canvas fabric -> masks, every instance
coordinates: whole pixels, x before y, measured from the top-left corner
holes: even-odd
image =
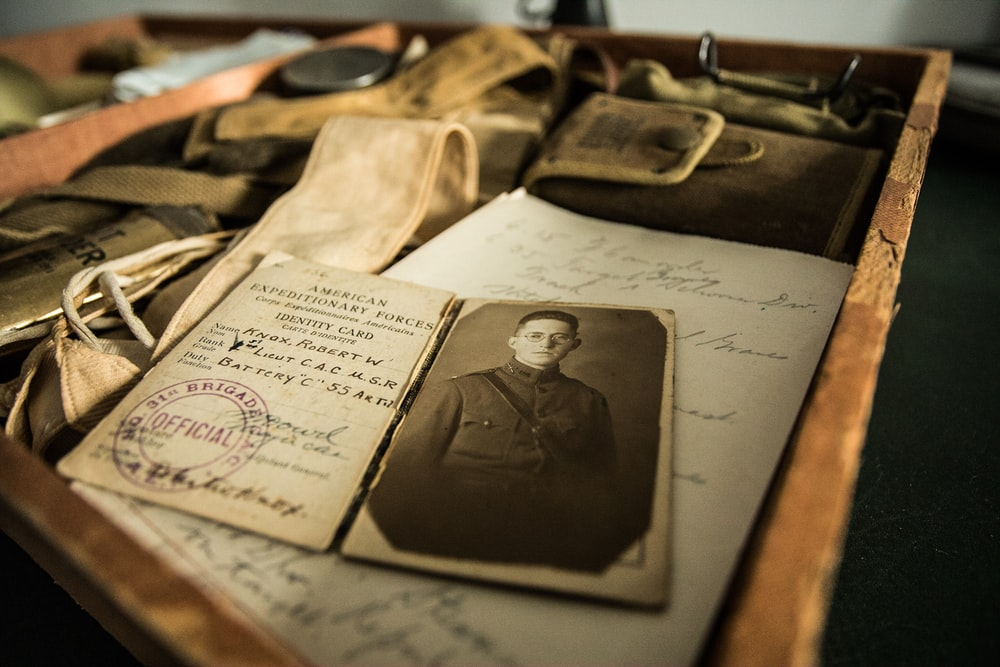
[[[724,83],[707,76],[675,78],[664,64],[650,59],[636,59],[627,63],[621,73],[616,94],[628,98],[691,105],[716,110],[732,123],[862,146],[886,149],[893,147],[906,119],[896,94],[884,88],[855,83],[835,100],[821,98],[816,100],[795,99],[794,91],[822,87],[824,81],[819,78],[776,73],[755,76],[730,74]]]
[[[36,452],[43,454],[55,443],[55,450],[69,446],[80,433],[92,428],[103,415],[150,366],[155,339],[133,311],[131,305],[147,296],[193,264],[217,253],[226,245],[231,233],[219,232],[165,242],[131,255],[106,262],[76,274],[64,291],[62,316],[51,326],[50,333],[32,349],[22,366],[21,375],[14,381],[0,387],[0,409],[9,416],[4,427],[8,436],[31,445]],[[95,294],[101,298],[95,302],[89,301]]]
[[[608,84],[612,69],[603,54],[583,50],[572,40],[556,35],[537,42],[513,27],[493,26],[472,30],[431,50],[383,84],[334,96],[280,100],[263,96],[143,130],[94,158],[65,183],[6,203],[0,211],[0,243],[11,249],[49,235],[83,231],[149,204],[195,206],[239,234],[226,250],[187,265],[183,274],[163,283],[143,302],[142,323],[153,343],[137,346],[134,332],[127,329],[88,338],[62,320],[30,356],[19,378],[4,388],[3,409],[11,413],[6,425],[11,435],[44,451],[59,433],[86,431],[110,404],[183,336],[268,250],[282,250],[306,259],[366,271],[377,271],[394,258],[409,240],[429,238],[483,201],[516,186],[522,167],[566,103],[574,70],[588,87]],[[91,398],[81,399],[82,381],[86,377]]]
[[[882,165],[883,154],[880,150],[742,125],[710,118],[710,111],[678,105],[595,94],[571,113],[549,137],[525,175],[527,190],[565,208],[596,217],[659,229],[784,248],[840,259],[849,249],[850,233]]]
[[[211,114],[202,124],[202,149],[213,142],[243,142],[278,136],[289,138],[311,138],[331,114],[350,114],[381,117],[451,120],[462,123],[471,130],[477,144],[480,166],[480,204],[516,186],[525,163],[567,104],[574,89],[606,89],[615,84],[615,69],[603,52],[557,33],[538,41],[512,26],[494,25],[467,31],[430,50],[427,55],[383,82],[363,89],[302,98],[253,100]]]
[[[208,238],[196,237],[128,256],[76,276],[64,300],[65,315],[55,324],[50,335],[30,352],[18,379],[3,388],[2,399],[9,414],[5,430],[13,439],[30,443],[37,452],[56,458],[102,417],[133,384],[269,252],[277,249],[307,260],[363,271],[376,271],[388,264],[415,234],[428,238],[469,212],[476,201],[478,171],[474,139],[465,127],[450,122],[333,116],[320,131],[298,183],[268,207],[261,219],[225,244],[216,237],[195,257],[180,243],[207,243]],[[136,317],[131,305],[165,281],[161,280],[147,290],[125,294],[115,286],[132,283],[133,274],[147,272],[151,254],[172,267],[174,276],[197,260],[211,259],[154,295],[147,310],[149,323]],[[126,325],[104,335],[96,334],[78,314],[79,296],[95,288],[111,296],[115,309]]]

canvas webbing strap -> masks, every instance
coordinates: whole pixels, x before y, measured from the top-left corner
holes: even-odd
[[[468,213],[474,205],[478,189],[478,165],[475,145],[469,130],[456,123],[425,120],[378,119],[336,115],[328,120],[314,143],[302,175],[296,185],[271,205],[261,219],[216,263],[179,308],[163,334],[153,357],[163,354],[270,251],[282,251],[301,259],[366,272],[378,271],[391,261],[414,235],[427,239]]]
[[[259,183],[252,174],[217,175],[178,168],[141,165],[114,165],[94,168],[65,183],[45,189],[18,202],[0,219],[0,253],[54,234],[86,233],[106,222],[118,219],[129,207],[164,205],[198,208],[207,214],[251,220],[258,219],[284,187]]]
[[[729,122],[857,145],[887,148],[893,147],[905,117],[892,93],[879,87],[852,86],[835,101],[818,106],[788,99],[779,75],[770,76],[773,81],[771,90],[764,90],[759,83],[764,78],[756,76],[757,86],[742,82],[749,90],[724,84],[705,76],[676,79],[664,64],[650,59],[634,59],[627,64],[622,72],[617,94],[628,98],[690,105],[714,110],[723,114]]]
[[[423,58],[385,82],[368,88],[300,99],[278,99],[257,101],[228,108],[219,115],[215,127],[215,135],[217,140],[240,140],[264,136],[303,137],[314,135],[332,114],[358,114],[388,117],[437,118],[475,102],[503,84],[535,71],[546,71],[552,80],[559,76],[559,67],[553,58],[535,42],[517,28],[497,25],[465,32],[432,50]]]
[[[266,207],[267,201],[273,197],[273,189],[258,186],[250,176],[241,174],[224,176],[167,167],[131,165],[101,167],[85,173],[73,180],[48,190],[46,195],[102,200],[134,205],[161,205],[188,206],[199,205],[209,212],[240,217],[249,217]]]
[[[354,114],[372,117],[413,118],[446,118],[467,124],[486,158],[481,166],[480,185],[486,200],[514,186],[521,164],[554,117],[566,93],[568,65],[576,52],[575,42],[555,36],[543,46],[512,26],[490,26],[464,33],[432,50],[429,54],[384,83],[361,90],[300,99],[259,100],[200,113],[181,130],[172,126],[161,132],[144,132],[129,141],[127,155],[148,164],[115,164],[92,167],[65,183],[18,200],[5,211],[0,207],[0,253],[56,233],[81,233],[122,216],[128,206],[166,204],[198,207],[207,213],[255,221],[279,195],[299,179],[311,141],[332,114]],[[151,151],[158,155],[180,130],[187,135],[181,156],[166,152],[158,165],[147,163]],[[531,74],[532,82],[525,86],[505,85]],[[184,167],[166,167],[161,164],[176,163]]]
[[[60,233],[82,233],[99,227],[104,223],[119,218],[122,213],[122,206],[107,202],[70,200],[45,201],[34,196],[17,201],[0,220],[0,254],[11,251],[26,244]]]

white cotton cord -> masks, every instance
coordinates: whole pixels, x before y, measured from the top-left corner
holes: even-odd
[[[233,232],[221,232],[168,241],[137,252],[80,271],[70,279],[62,295],[63,314],[71,330],[89,347],[101,349],[100,339],[95,335],[79,312],[78,301],[81,306],[95,281],[100,287],[101,293],[112,300],[122,319],[139,342],[150,351],[156,345],[156,339],[133,309],[132,302],[147,293],[187,264],[212,255],[222,250],[233,236]],[[139,286],[136,290],[126,295],[125,288]]]
[[[103,294],[112,297],[116,307],[126,325],[140,343],[148,350],[152,350],[156,343],[156,339],[135,312],[121,288],[117,274],[106,270],[99,275],[98,279]]]
[[[92,281],[92,269],[85,269],[72,277],[63,292],[62,303],[63,314],[71,330],[87,345],[94,348],[98,347],[97,338],[84,322],[77,309],[75,299]]]

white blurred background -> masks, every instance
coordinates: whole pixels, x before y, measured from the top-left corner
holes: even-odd
[[[752,0],[604,0],[609,26],[615,30],[681,34],[697,34],[709,29],[721,37],[740,37],[858,45],[926,45],[952,48],[1000,42],[1000,0]],[[322,19],[475,22],[495,22],[530,25],[517,10],[519,0],[366,0],[360,3],[343,0],[100,0],[0,0],[0,37],[32,32],[116,15],[134,13],[166,13],[196,16],[225,15],[304,17]],[[543,9],[554,6],[557,0],[526,0],[530,7]]]

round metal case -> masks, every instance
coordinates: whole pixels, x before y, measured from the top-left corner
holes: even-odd
[[[347,46],[309,52],[292,60],[280,69],[280,76],[283,84],[292,92],[300,94],[317,94],[343,91],[361,88],[374,84],[388,77],[393,71],[395,60],[391,55],[373,48],[360,46]]]

